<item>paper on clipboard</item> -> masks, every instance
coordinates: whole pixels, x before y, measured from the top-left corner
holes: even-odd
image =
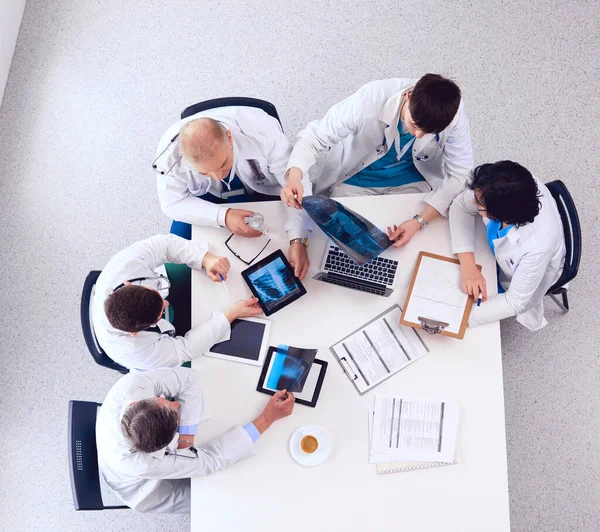
[[[403,326],[399,324],[401,309],[397,304],[390,308],[350,335],[333,345],[330,349],[360,394],[364,393],[428,353],[429,349],[415,329]]]
[[[421,252],[418,261],[412,284],[405,305],[405,310],[401,319],[402,324],[418,327],[420,323],[420,317],[435,321],[449,323],[442,334],[459,338],[463,338],[470,312],[472,297],[462,291],[460,265],[457,260]]]

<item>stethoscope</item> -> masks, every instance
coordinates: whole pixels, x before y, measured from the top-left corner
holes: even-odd
[[[183,156],[181,155],[169,168],[166,172],[157,169],[157,162],[162,156],[166,152],[171,148],[172,144],[176,141],[179,136],[178,132],[170,141],[167,145],[157,156],[152,163],[153,170],[162,175],[166,175],[179,163]]]
[[[133,284],[143,286],[154,284],[154,286],[148,286],[157,290],[163,299],[168,296],[171,286],[169,279],[165,276],[158,273],[151,277],[140,277],[127,280],[115,287],[111,292],[108,297],[112,296],[115,292],[129,284]],[[149,281],[148,283],[144,283],[144,281]]]
[[[170,452],[167,450],[165,450],[165,456],[174,456],[184,458],[193,459],[197,459],[198,457],[198,451],[195,447],[191,446],[187,448],[187,449],[193,452],[195,456],[191,456],[177,453],[178,452]]]

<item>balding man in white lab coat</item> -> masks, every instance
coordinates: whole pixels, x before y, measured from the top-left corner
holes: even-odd
[[[207,418],[199,376],[195,370],[180,367],[132,373],[120,379],[111,389],[99,411],[96,424],[96,435],[100,473],[108,485],[126,505],[139,512],[190,513],[190,477],[211,474],[249,456],[254,442],[274,421],[291,414],[295,400],[293,394],[280,391],[272,397],[260,415],[252,422],[234,429],[218,437],[196,446],[195,440],[199,424]]]
[[[285,170],[291,150],[291,145],[281,128],[279,121],[257,107],[232,106],[211,109],[188,117],[171,126],[160,140],[154,165],[157,172],[158,195],[163,212],[174,221],[170,232],[191,239],[191,224],[227,228],[234,234],[250,238],[261,236],[261,232],[249,226],[246,221],[254,213],[243,208],[243,202],[277,200],[285,183]],[[312,223],[306,214],[282,205],[282,219],[275,222],[285,224],[289,243],[288,257],[297,277],[304,278],[309,266],[307,251],[308,239],[312,230]],[[302,180],[306,195],[310,195],[312,187],[309,177],[305,175]]]

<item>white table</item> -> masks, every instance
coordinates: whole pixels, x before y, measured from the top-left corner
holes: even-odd
[[[192,531],[205,532],[296,532],[381,532],[407,530],[418,532],[509,532],[509,515],[503,389],[499,323],[468,330],[464,340],[426,336],[431,353],[360,397],[331,353],[328,347],[395,303],[403,305],[419,250],[450,256],[450,238],[447,220],[439,217],[404,248],[388,250],[384,255],[400,261],[397,287],[389,299],[329,285],[310,279],[319,269],[327,238],[317,228],[310,239],[309,255],[312,267],[304,281],[308,294],[270,317],[272,323],[270,345],[285,344],[319,349],[317,357],[330,362],[316,409],[297,404],[291,416],[274,424],[254,445],[254,456],[212,476],[192,478]],[[456,400],[461,410],[458,446],[459,465],[412,472],[376,475],[375,466],[368,463],[368,407],[376,393]],[[254,419],[270,397],[255,391],[261,368],[205,357],[192,364],[202,375],[206,401],[213,418],[200,426],[199,442]],[[399,195],[370,198],[345,198],[341,202],[382,227],[408,219],[422,207],[421,195]],[[335,450],[322,466],[307,469],[297,464],[288,453],[289,438],[296,428],[307,423],[322,425],[331,433]],[[226,230],[194,226],[193,238],[207,238],[213,253],[230,258],[232,267],[227,285],[235,300],[252,296],[239,273],[247,267],[225,248]],[[209,281],[204,273],[193,272],[192,297],[193,324],[209,317],[212,308],[225,308],[228,303],[222,287]],[[262,212],[274,238],[262,257],[280,247],[287,253],[287,241],[283,229],[276,228],[276,221],[283,219],[281,202],[248,204],[247,209]],[[478,224],[476,257],[492,288],[495,284],[495,262],[486,241],[482,223]]]

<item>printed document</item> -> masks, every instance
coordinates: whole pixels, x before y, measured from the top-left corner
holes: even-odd
[[[450,325],[443,330],[447,332],[458,334],[460,330],[467,303],[468,297],[461,289],[460,265],[455,263],[426,256],[422,256],[419,268],[407,306],[404,321],[419,324],[419,317],[445,322]]]
[[[458,428],[458,406],[452,401],[438,401],[386,396],[377,394],[375,398],[373,410],[370,463],[398,461],[425,462],[453,462]]]
[[[428,349],[421,337],[414,328],[404,326],[399,323],[401,312],[400,306],[396,305],[330,348],[361,394],[365,392],[426,354]]]

